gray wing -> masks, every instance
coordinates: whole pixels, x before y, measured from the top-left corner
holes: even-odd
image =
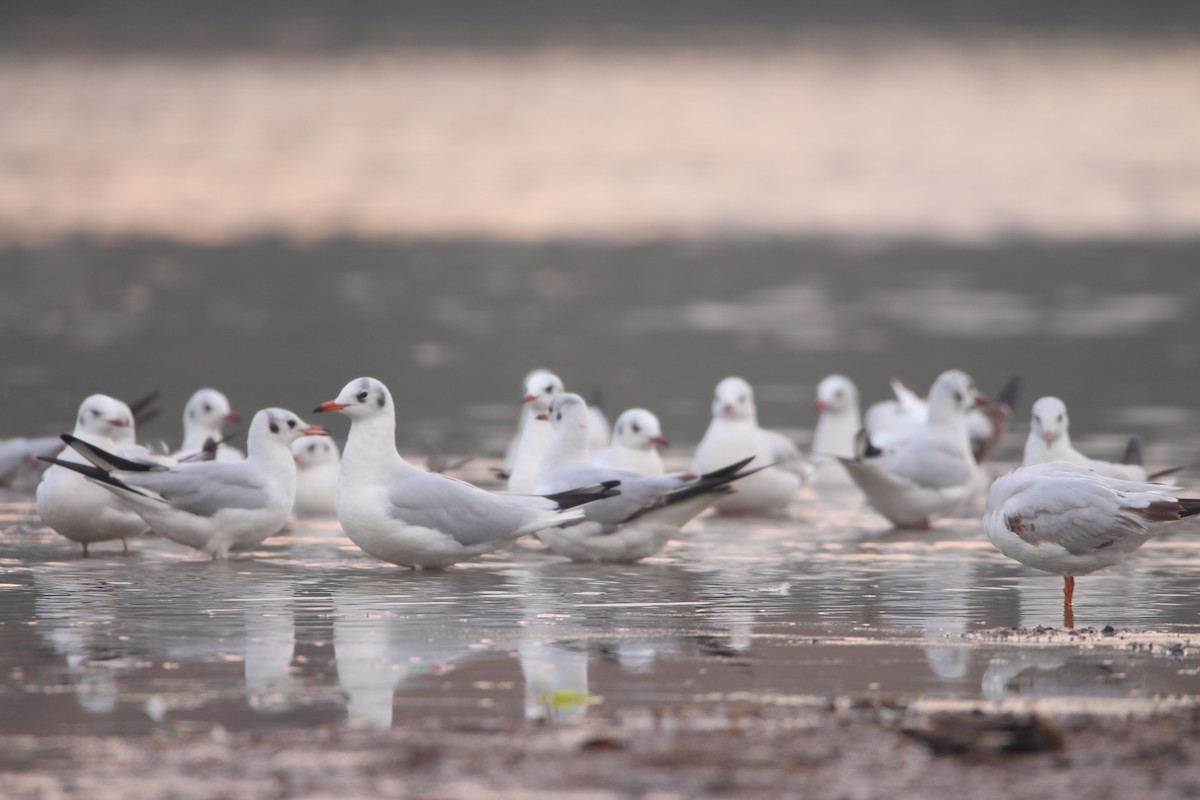
[[[972,470],[972,461],[963,444],[938,436],[921,436],[917,435],[895,450],[886,453],[873,461],[889,471],[906,478],[923,487],[937,489],[960,486],[970,481]]]
[[[389,515],[407,525],[425,527],[440,531],[465,546],[483,543],[509,535],[556,506],[552,501],[533,496],[496,494],[447,476],[414,470],[398,470],[388,482]]]
[[[805,467],[802,455],[795,443],[787,437],[775,431],[763,429],[760,432],[760,439],[768,456],[767,463],[771,463],[782,469],[805,477]]]
[[[1178,520],[1178,502],[1167,496],[1152,493],[1118,491],[1099,480],[1085,476],[1051,474],[1042,470],[1000,506],[999,515],[1008,529],[1031,545],[1056,544],[1077,555],[1113,545],[1123,539],[1143,540],[1149,537],[1152,523]]]
[[[253,509],[267,505],[269,498],[269,481],[259,470],[245,463],[202,462],[182,465],[163,471],[137,472],[115,472],[115,476],[132,485],[146,488],[162,496],[171,507],[200,516],[211,517],[224,508]]]

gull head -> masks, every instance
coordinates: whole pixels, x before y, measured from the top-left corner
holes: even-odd
[[[304,436],[327,436],[327,432],[320,425],[309,425],[292,412],[281,408],[269,408],[258,411],[252,420],[248,434],[248,442],[252,449],[258,442],[267,442],[276,443],[290,451],[293,442]]]
[[[858,403],[858,393],[855,384],[848,378],[841,375],[835,374],[826,377],[818,384],[814,401],[814,407],[819,411],[828,411],[836,414],[852,410]]]
[[[732,420],[755,419],[756,413],[753,391],[749,383],[740,377],[729,377],[722,380],[716,388],[712,406],[712,417]]]
[[[194,426],[207,431],[219,432],[225,422],[241,422],[241,417],[237,412],[233,411],[226,396],[218,390],[210,388],[201,388],[193,394],[185,406],[183,421],[185,427]]]
[[[95,394],[86,398],[81,405],[77,416],[75,433],[107,437],[117,444],[132,444],[135,438],[133,414],[127,404],[110,396],[99,394]]]
[[[296,439],[291,446],[293,456],[298,468],[306,469],[329,464],[339,464],[339,451],[337,445],[332,438],[327,437],[307,437]]]
[[[374,378],[364,377],[353,380],[342,389],[336,399],[322,403],[314,409],[314,413],[340,412],[348,416],[353,420],[366,419],[381,415],[386,415],[394,419],[394,407],[390,392],[382,382]]]
[[[613,430],[613,442],[631,449],[642,450],[649,450],[656,446],[667,446],[668,442],[662,434],[659,420],[655,414],[643,408],[635,408],[624,411],[617,420]]]
[[[544,413],[548,411],[553,398],[564,391],[564,385],[560,378],[550,371],[540,369],[530,372],[526,377],[524,383],[524,394],[522,398],[522,402],[529,405],[536,413]]]
[[[977,405],[985,404],[987,400],[976,388],[972,377],[959,370],[948,370],[938,377],[931,388],[928,399],[931,419],[936,417],[943,419],[954,416],[963,416]]]
[[[561,429],[580,430],[586,435],[589,417],[587,403],[577,394],[564,392],[557,395],[551,400],[547,412],[549,420],[556,430]]]
[[[1039,399],[1032,405],[1031,426],[1031,434],[1045,441],[1048,445],[1052,444],[1057,440],[1067,440],[1068,434],[1069,419],[1065,403],[1057,397],[1047,396]]]

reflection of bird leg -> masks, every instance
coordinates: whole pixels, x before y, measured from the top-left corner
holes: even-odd
[[[129,552],[128,543],[127,539],[123,538],[121,540],[122,544],[123,550],[122,549],[123,554],[127,554]]]
[[[82,542],[82,557],[86,558],[89,557],[89,548],[87,542]]]
[[[1064,627],[1069,628],[1074,628],[1073,607],[1073,596],[1075,584],[1075,578],[1072,576],[1064,576],[1063,594],[1064,602]]]

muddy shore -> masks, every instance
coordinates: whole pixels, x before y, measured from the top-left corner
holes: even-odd
[[[184,731],[168,728],[142,738],[0,738],[0,796],[15,798],[266,798],[270,797],[515,798],[636,798],[812,796],[833,798],[898,797],[1183,797],[1200,795],[1200,714],[1192,708],[1135,718],[1084,715],[1061,717],[975,712],[936,714],[916,713],[886,699],[781,711],[752,704],[700,710],[683,706],[597,716],[569,729],[429,720],[380,734],[332,728],[232,734],[220,730]]]

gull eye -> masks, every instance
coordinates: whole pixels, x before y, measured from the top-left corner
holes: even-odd
[[[632,432],[636,434],[636,433],[640,433],[640,427],[637,423],[633,423],[631,426]]]
[[[368,391],[363,391],[356,394],[356,399],[360,402],[365,402],[368,397]]]
[[[554,388],[553,384],[551,384],[546,386],[545,391],[546,394],[552,394],[554,390]]]
[[[278,424],[272,421],[269,426],[270,432],[277,435],[280,431]]]
[[[1064,420],[1064,415],[1060,413],[1057,418],[1057,422],[1062,423]]]
[[[294,429],[296,424],[296,423],[295,419],[289,419],[287,422],[288,427]]]
[[[99,410],[95,409],[91,409],[91,413],[93,417],[99,417],[101,416],[101,412]]]
[[[561,411],[557,413],[556,418],[557,422],[562,420],[562,415]]]
[[[316,450],[316,444],[314,443],[309,445],[307,449],[309,453],[314,453]]]
[[[211,404],[205,403],[202,407],[203,412],[206,413],[210,413],[212,410]]]
[[[840,398],[844,395],[844,391],[841,389],[837,389],[834,393],[835,398]]]
[[[963,393],[959,391],[954,392],[954,396],[956,403],[961,405],[963,403],[964,397]]]
[[[741,403],[745,403],[747,399],[747,395],[743,394],[739,396],[738,402]]]

